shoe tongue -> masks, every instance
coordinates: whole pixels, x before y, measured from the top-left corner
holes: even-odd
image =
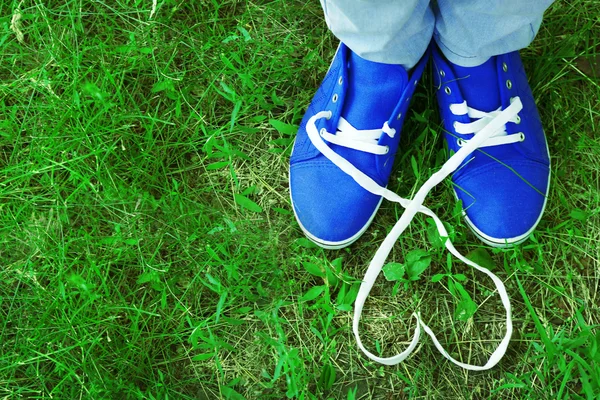
[[[352,126],[359,130],[368,129],[380,129],[389,118],[397,105],[408,80],[408,72],[400,65],[386,64],[368,61],[350,52],[347,77],[348,82],[346,96],[341,114]]]
[[[499,108],[502,104],[500,95],[498,73],[496,63],[496,58],[492,57],[483,64],[475,67],[462,67],[455,64],[453,68],[464,99],[466,100],[468,106],[484,112],[490,112]]]

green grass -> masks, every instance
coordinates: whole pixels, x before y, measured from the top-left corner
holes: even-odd
[[[513,306],[515,332],[504,360],[489,372],[466,372],[446,361],[426,337],[408,360],[393,368],[373,364],[358,351],[351,332],[352,303],[368,262],[403,209],[386,201],[366,235],[348,250],[326,251],[311,246],[303,237],[290,209],[286,169],[296,128],[338,45],[327,30],[318,1],[159,1],[152,15],[152,1],[5,1],[0,3],[0,399],[209,399],[356,398],[593,399],[600,396],[600,206],[599,81],[590,62],[598,59],[600,23],[597,2],[586,0],[558,1],[549,10],[536,41],[522,53],[552,152],[552,187],[546,213],[533,238],[520,248],[495,252],[479,243],[457,215],[449,182],[439,186],[425,203],[453,226],[454,242],[462,253],[482,256],[506,284]],[[428,220],[418,216],[391,253],[389,261],[402,262],[408,252],[425,249],[432,262],[417,281],[397,285],[380,277],[366,305],[361,331],[368,347],[388,356],[404,348],[415,323],[409,316],[417,307],[454,356],[472,363],[483,363],[503,335],[503,309],[489,279],[456,262],[449,267],[445,252],[430,245]],[[430,76],[426,74],[417,91],[404,133],[390,189],[410,197],[445,157]],[[454,318],[460,298],[452,295],[449,282],[459,282],[479,308],[471,318]],[[432,283],[435,274],[455,275]]]

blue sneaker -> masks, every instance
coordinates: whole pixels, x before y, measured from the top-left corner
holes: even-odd
[[[466,159],[452,177],[456,197],[462,201],[467,224],[483,242],[496,247],[506,247],[523,242],[533,231],[542,217],[549,191],[550,163],[547,143],[535,102],[518,52],[509,53],[493,57],[478,67],[461,67],[448,61],[438,48],[433,49],[434,79],[441,116],[444,125],[446,142],[451,153],[455,153],[496,116],[518,97],[524,108]]]
[[[329,160],[323,153],[332,151],[332,157],[341,157],[367,175],[381,186],[387,185],[398,147],[401,129],[410,100],[426,63],[427,55],[414,67],[410,75],[402,66],[378,63],[362,59],[341,43],[326,76],[317,91],[300,125],[290,160],[290,191],[293,210],[301,228],[308,238],[324,248],[337,249],[350,245],[363,234],[373,219],[382,200],[381,196],[370,193],[357,184],[354,179]]]

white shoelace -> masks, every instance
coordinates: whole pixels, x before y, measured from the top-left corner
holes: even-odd
[[[353,322],[353,331],[359,348],[372,360],[387,365],[394,365],[406,359],[415,348],[418,343],[422,329],[429,335],[443,356],[455,364],[465,369],[478,371],[490,369],[498,363],[505,353],[512,334],[511,306],[504,284],[496,275],[460,254],[448,238],[448,234],[442,222],[435,213],[423,205],[426,196],[433,188],[458,168],[463,161],[475,150],[498,139],[493,138],[506,136],[505,123],[518,120],[518,112],[524,107],[517,96],[505,110],[486,113],[467,108],[467,113],[475,118],[482,118],[486,123],[479,125],[477,121],[464,125],[460,129],[476,131],[472,138],[464,142],[459,150],[435,173],[423,184],[412,200],[403,198],[378,184],[348,161],[336,153],[325,143],[316,126],[317,120],[324,118],[330,119],[332,115],[331,111],[322,111],[311,117],[307,124],[307,133],[313,145],[326,157],[343,171],[354,179],[364,189],[374,194],[382,196],[390,201],[399,203],[405,210],[377,251],[367,270],[356,299]],[[394,244],[411,222],[418,211],[433,219],[438,230],[440,237],[445,238],[445,247],[458,259],[490,277],[493,281],[506,311],[506,332],[502,340],[485,365],[481,366],[467,364],[452,358],[439,342],[432,330],[426,325],[418,312],[413,314],[417,321],[413,337],[407,349],[392,357],[378,357],[367,350],[362,343],[359,333],[359,323],[364,304]],[[363,140],[353,138],[347,141],[343,137],[343,143],[361,144]],[[456,108],[456,112],[464,111],[465,103],[460,110]],[[386,123],[382,131],[390,130]],[[322,137],[329,141],[330,137],[326,135]],[[370,141],[374,140],[374,134]]]
[[[341,116],[337,128],[336,134],[333,134],[322,128],[319,133],[323,139],[333,144],[378,155],[388,154],[389,150],[389,146],[382,146],[377,144],[382,134],[385,133],[391,138],[395,137],[396,129],[390,128],[386,120],[382,129],[364,130],[359,130],[354,127]]]
[[[459,104],[451,104],[449,108],[452,113],[456,116],[466,115],[475,121],[468,123],[455,122],[453,126],[456,132],[463,135],[470,134],[474,134],[480,131],[502,112],[501,107],[494,111],[490,112],[485,112],[469,107],[466,101]],[[487,147],[524,141],[526,136],[521,132],[509,135],[506,130],[506,126],[504,125],[483,143],[478,147]],[[518,114],[515,114],[507,121],[519,124],[521,120]],[[464,146],[467,141],[459,138],[457,141],[459,146]],[[511,98],[511,103],[518,98]]]

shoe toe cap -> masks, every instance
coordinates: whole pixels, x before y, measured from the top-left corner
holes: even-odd
[[[544,210],[549,178],[549,166],[524,160],[509,165],[495,164],[480,168],[467,174],[463,174],[455,183],[457,196],[463,203],[468,222],[474,230],[483,240],[499,246],[516,243],[525,239],[535,228]]]
[[[361,187],[349,176],[330,163],[315,163],[293,164],[290,169],[290,185],[292,205],[297,219],[304,232],[312,240],[325,247],[343,247],[351,243],[361,235],[370,223],[380,203],[381,197],[372,194]]]

